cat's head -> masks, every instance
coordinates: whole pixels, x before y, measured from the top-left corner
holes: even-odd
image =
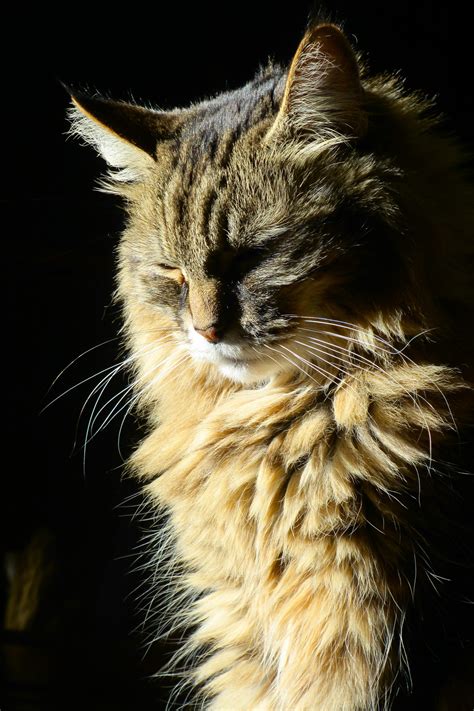
[[[308,364],[319,362],[317,377],[329,371],[327,345],[337,322],[367,323],[392,295],[401,268],[394,227],[396,212],[390,189],[396,172],[370,149],[366,96],[361,81],[357,59],[342,31],[331,25],[316,25],[306,33],[288,70],[271,65],[245,86],[187,108],[164,112],[73,92],[73,131],[97,147],[112,169],[108,186],[125,196],[129,210],[128,226],[122,239],[120,255],[123,299],[138,300],[187,345],[192,357],[238,382],[253,382],[267,378],[280,368],[308,369]],[[344,350],[346,342],[341,335],[332,347]]]

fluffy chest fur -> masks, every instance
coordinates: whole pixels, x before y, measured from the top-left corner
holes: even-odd
[[[196,683],[206,681],[206,692],[216,696],[211,709],[328,709],[377,708],[383,689],[390,686],[394,673],[408,676],[404,624],[411,618],[415,593],[437,581],[424,547],[426,529],[435,524],[435,535],[446,535],[446,521],[439,518],[440,473],[432,459],[433,450],[454,426],[447,398],[454,402],[464,386],[448,368],[403,362],[387,370],[365,369],[331,390],[316,389],[301,377],[281,376],[259,388],[241,389],[207,379],[197,368],[160,382],[161,401],[160,422],[133,456],[133,464],[139,474],[152,480],[145,485],[153,499],[171,513],[167,532],[186,571],[180,582],[195,601],[174,611],[181,623],[198,627],[179,656],[202,654],[204,660],[192,677]]]

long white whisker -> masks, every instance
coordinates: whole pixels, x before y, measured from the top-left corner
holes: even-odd
[[[332,324],[344,329],[351,330],[365,334],[369,332],[365,329],[352,323],[326,317],[302,316],[294,314],[285,314],[285,316],[301,319],[306,321],[323,325]],[[416,339],[434,330],[434,328],[430,328],[422,331],[410,338],[405,344],[402,349],[397,349],[387,340],[377,335],[371,330],[370,333],[371,337],[387,346],[392,353],[401,355],[406,348]]]
[[[69,364],[65,366],[53,380],[45,394],[46,395],[50,392],[58,380],[78,361],[85,356],[101,347],[102,347],[122,338],[122,336],[115,336],[106,340],[87,349],[74,358]],[[134,331],[135,334],[156,334],[162,332],[166,334],[170,331],[164,327],[156,327],[153,329]],[[47,404],[40,410],[40,414],[54,403],[58,399],[76,387],[87,381],[87,379],[69,389]],[[112,368],[115,366],[110,366],[108,367]],[[96,376],[92,375],[91,378]]]
[[[334,325],[339,328],[346,330],[354,331],[365,335],[369,335],[379,342],[388,347],[391,352],[399,351],[390,342],[374,333],[372,329],[369,330],[353,323],[324,317],[310,316],[299,316],[295,314],[288,314],[290,317],[302,320],[306,322],[318,324],[324,326]]]
[[[332,375],[330,372],[311,362],[294,352],[286,346],[280,344],[280,347],[284,349],[290,353],[294,357],[301,361],[310,368],[314,370],[330,380],[331,383],[335,381],[342,382],[336,375]],[[303,369],[299,368],[305,375],[311,377],[309,373],[305,372]],[[288,359],[290,363],[291,361],[295,366],[294,362]],[[317,383],[322,387],[324,386],[320,383]],[[315,380],[314,378],[311,379]]]
[[[345,341],[356,344],[363,347],[368,345],[356,338],[341,334],[331,331],[320,329],[311,329],[307,328],[299,327],[300,330],[305,330],[310,332],[317,333],[325,335],[329,335],[335,338],[338,338]],[[381,353],[392,355],[400,355],[404,357],[402,353],[398,349],[388,350],[376,344],[370,344],[369,349]]]
[[[138,392],[131,400],[123,418],[122,418],[117,437],[117,447],[120,457],[124,459],[122,455],[120,441],[122,432],[126,419],[137,402],[144,392],[153,386],[159,381],[155,378]],[[174,370],[178,373],[178,366],[191,357],[186,352],[183,357],[175,363],[169,371],[163,374],[163,377],[171,374]]]
[[[322,387],[320,382],[309,373],[303,370],[299,365],[289,358],[283,353],[275,348],[267,344],[263,344],[265,348],[266,348],[275,352],[279,355],[285,360],[291,364],[299,371],[311,379],[320,387]]]
[[[268,354],[263,354],[254,346],[252,346],[252,348],[260,359],[268,357],[269,358],[275,363],[276,363],[279,368],[282,364],[275,359],[275,358]]]
[[[64,374],[70,368],[79,360],[85,356],[93,351],[114,341],[119,339],[121,337],[117,336],[106,340],[89,348],[74,358],[68,365],[64,367],[54,379],[46,392],[46,395],[51,391],[55,384]],[[41,412],[52,404],[50,403],[44,407]]]
[[[121,412],[123,408],[117,409],[122,401],[127,398],[128,393],[136,387],[138,383],[156,370],[161,367],[174,357],[173,353],[165,358],[166,359],[155,365],[144,373],[136,380],[124,388],[109,399],[98,411],[95,415],[90,417],[88,427],[90,434],[85,444],[91,441],[100,431],[104,429],[115,416]],[[94,425],[102,411],[112,402],[118,398],[117,401],[98,429],[93,433]],[[152,353],[158,351],[162,344],[150,352]],[[101,395],[98,396],[94,410],[98,404]]]
[[[334,367],[334,363],[322,357],[320,353],[324,353],[327,355],[331,355],[334,359],[344,363],[346,365],[350,365],[347,360],[344,359],[339,356],[334,355],[330,352],[328,353],[304,342],[293,339],[292,340],[296,343],[303,346],[304,348],[314,350],[318,355],[318,359],[327,364]],[[346,375],[350,375],[350,372],[338,366],[338,370]]]
[[[326,331],[321,329],[309,328],[301,326],[298,326],[296,333],[303,332],[330,335],[339,338],[341,338],[345,341],[364,347],[364,344],[357,340],[357,339],[330,331]],[[375,351],[376,354],[380,353],[392,355],[391,352],[377,345],[371,345],[369,349]],[[335,344],[331,344],[336,348],[349,354],[348,346],[340,346]],[[322,343],[327,343],[327,340],[317,339]],[[353,351],[349,352],[353,355]]]
[[[99,390],[103,384],[103,386],[97,399],[91,415],[92,418],[103,393],[115,375],[135,360],[139,358],[143,355],[151,352],[168,339],[163,338],[151,344],[148,344],[135,353],[128,357],[118,364],[107,368],[87,378],[84,382],[98,376],[103,372],[113,370],[111,374],[105,376],[92,390],[84,402],[79,413],[76,425],[76,431],[73,446],[73,450],[76,448],[79,426],[83,414],[90,400]]]
[[[138,383],[159,367],[174,357],[172,353],[166,359],[143,374],[135,381],[128,385],[118,393],[113,396],[98,410],[91,423],[91,431],[92,431],[95,423],[100,415],[109,404],[118,398],[118,400],[99,428],[94,434],[94,436],[107,426],[111,419],[113,419],[115,410],[119,405],[127,396],[129,392],[135,388]],[[156,351],[158,351],[162,344],[162,342],[159,347],[146,354],[148,355],[152,354]]]
[[[83,447],[83,473],[85,477],[85,469],[87,449],[88,443],[92,440],[95,435],[91,433],[91,429],[100,400],[107,387],[117,372],[118,372],[127,365],[143,355],[157,350],[162,346],[164,341],[168,343],[168,339],[164,338],[151,344],[148,344],[136,353],[126,359],[109,375],[104,378],[99,385],[95,387],[86,400],[80,411],[79,420],[88,402],[105,380],[105,383],[101,389],[99,394],[93,407],[86,427],[85,437]]]
[[[118,367],[116,364],[114,364],[103,369],[98,372],[93,374],[82,380],[78,383],[70,387],[65,391],[56,397],[41,409],[40,414],[42,413],[50,407],[57,401],[62,398],[70,392],[93,379],[98,377],[104,373],[106,373]]]
[[[307,338],[311,341],[320,344],[317,348],[305,343],[301,343],[301,345],[306,345],[307,347],[317,351],[321,348],[331,351],[335,349],[344,353],[349,357],[344,359],[335,355],[333,357],[343,362],[348,366],[357,368],[363,370],[368,370],[365,368],[352,361],[353,358],[367,364],[370,368],[374,368],[390,379],[394,383],[400,386],[408,396],[413,397],[413,395],[392,375],[390,373],[375,362],[359,354],[353,352],[336,345],[323,340],[308,336]],[[419,395],[417,397],[422,400],[436,413],[436,410],[432,404],[427,399]],[[300,343],[298,340],[294,342]]]
[[[88,403],[94,395],[98,392],[98,396],[92,410],[86,430],[86,445],[89,438],[89,428],[91,419],[94,415],[95,411],[102,396],[108,386],[118,372],[122,369],[121,365],[115,367],[112,373],[104,377],[93,389],[89,394],[82,406],[80,411],[76,425],[76,433],[73,445],[73,452],[76,448],[79,429],[79,425]]]
[[[340,384],[345,383],[345,386],[354,391],[353,385],[337,375],[331,373],[325,369],[318,366],[314,363],[305,359],[284,346],[281,346],[292,353],[296,357],[302,359],[310,368],[315,369],[326,377],[332,382],[337,382]],[[338,367],[338,372],[342,372],[346,377],[350,377],[351,373],[342,368]],[[332,362],[325,359],[318,355],[319,360],[321,360],[327,364],[333,366]]]
[[[140,351],[129,356],[118,364],[114,364],[103,369],[85,378],[78,383],[70,387],[56,397],[41,409],[40,414],[42,413],[60,399],[77,388],[95,378],[116,368],[124,368],[131,362],[132,362],[141,356],[145,348],[151,348],[155,346],[157,342],[149,344]],[[54,382],[72,365],[74,361],[66,367]],[[76,360],[86,353],[80,355]],[[86,352],[90,352],[93,348]]]

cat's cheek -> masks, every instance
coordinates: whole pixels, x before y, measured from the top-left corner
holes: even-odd
[[[161,309],[166,311],[167,315],[177,316],[180,306],[180,289],[177,283],[173,280],[158,276],[155,274],[141,273],[136,275],[136,281],[138,294],[141,302],[155,309]]]

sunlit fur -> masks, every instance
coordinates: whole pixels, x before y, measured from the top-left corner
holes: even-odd
[[[117,136],[77,100],[75,131],[113,157],[112,166],[127,171],[127,151],[135,154],[129,171],[108,179],[108,187],[125,197],[129,218],[120,246],[117,297],[123,305],[124,330],[133,359],[139,403],[149,431],[131,458],[130,469],[140,476],[153,504],[170,516],[154,537],[156,574],[167,575],[166,556],[174,560],[165,597],[174,585],[177,599],[166,600],[167,624],[188,626],[189,634],[173,664],[184,683],[196,684],[195,703],[220,711],[362,711],[389,708],[412,692],[429,708],[459,708],[444,688],[469,657],[468,580],[473,579],[462,546],[469,541],[467,505],[469,427],[472,423],[472,290],[468,265],[473,252],[473,194],[463,179],[458,148],[438,128],[428,104],[404,90],[394,77],[358,78],[356,59],[343,35],[335,27],[310,28],[289,71],[272,65],[244,88],[182,110],[179,130],[159,142],[153,156],[129,143],[117,160]],[[225,319],[221,343],[211,344],[195,331],[197,319]]]

